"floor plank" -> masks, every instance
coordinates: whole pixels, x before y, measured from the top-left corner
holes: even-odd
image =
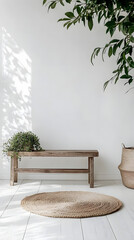
[[[24,235],[27,224],[29,218],[29,214],[31,213],[25,211],[21,206],[20,203],[21,201],[25,196],[33,194],[37,192],[39,188],[40,184],[40,181],[37,182],[33,181],[23,181],[23,182],[18,189],[18,190],[14,196],[13,197],[8,206],[4,212],[4,213],[0,219],[0,239],[3,240],[22,240]]]
[[[126,240],[124,239],[130,240],[134,240],[134,217],[131,217],[127,210],[126,210],[124,206],[124,208],[117,212],[113,214],[108,215],[107,217],[109,221],[115,235],[118,240]]]
[[[29,222],[27,228],[24,238],[24,240],[43,240],[59,240],[60,238],[60,219],[47,218],[47,217],[31,214]]]
[[[0,217],[3,217],[1,216],[5,213],[4,212],[8,206],[11,201],[13,197],[16,193],[18,190],[20,186],[20,184],[22,181],[17,185],[15,186],[10,187],[9,182],[9,180],[7,185],[7,182],[3,181],[5,182],[1,181],[3,182],[0,185]]]
[[[61,219],[61,225],[60,238],[64,240],[83,240],[83,236],[82,232],[80,219]]]
[[[81,219],[82,226],[84,238],[84,240],[116,240],[116,239],[111,228],[107,219],[106,216],[101,216],[103,217],[96,217]]]
[[[45,216],[39,216],[31,213],[29,221],[25,234],[24,240],[42,239],[49,240],[49,239],[54,240],[59,240],[60,238],[60,219],[44,217]],[[45,181],[42,181],[41,185],[40,186],[39,193],[43,192],[47,192],[60,191],[61,187],[61,185],[59,184],[47,184],[47,186]]]

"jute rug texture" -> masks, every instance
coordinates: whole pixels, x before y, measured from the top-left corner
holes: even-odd
[[[64,218],[82,218],[89,217],[106,215],[116,211],[121,208],[122,204],[122,202],[116,198],[109,196],[101,194],[91,192],[81,191],[62,191],[60,192],[46,192],[32,195],[25,198],[21,201],[21,204],[24,209],[35,214],[36,214],[49,217]]]

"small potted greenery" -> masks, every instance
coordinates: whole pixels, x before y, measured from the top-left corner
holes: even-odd
[[[42,148],[40,144],[39,139],[35,134],[30,131],[26,132],[19,132],[13,135],[7,142],[3,144],[3,152],[6,154],[8,154],[9,151],[13,152],[13,155],[17,155],[15,156],[19,157],[19,152],[25,151],[28,152],[34,151],[38,151],[42,150]]]

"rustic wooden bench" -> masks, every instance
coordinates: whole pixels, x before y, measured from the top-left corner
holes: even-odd
[[[88,183],[89,183],[91,188],[95,187],[94,186],[94,157],[95,157],[99,156],[99,152],[96,150],[46,150],[42,151],[24,152],[19,152],[18,156],[19,155],[21,157],[88,157],[88,169],[52,169],[44,168],[46,169],[34,168],[18,168],[18,157],[15,155],[13,155],[13,152],[8,152],[8,156],[12,157],[11,158],[11,162],[10,181],[10,185],[14,186],[14,182],[17,182],[18,178],[18,173],[21,172],[41,173],[88,173]]]

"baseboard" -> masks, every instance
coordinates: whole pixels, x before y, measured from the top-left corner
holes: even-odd
[[[120,180],[121,178],[120,174],[95,174],[95,180]]]

